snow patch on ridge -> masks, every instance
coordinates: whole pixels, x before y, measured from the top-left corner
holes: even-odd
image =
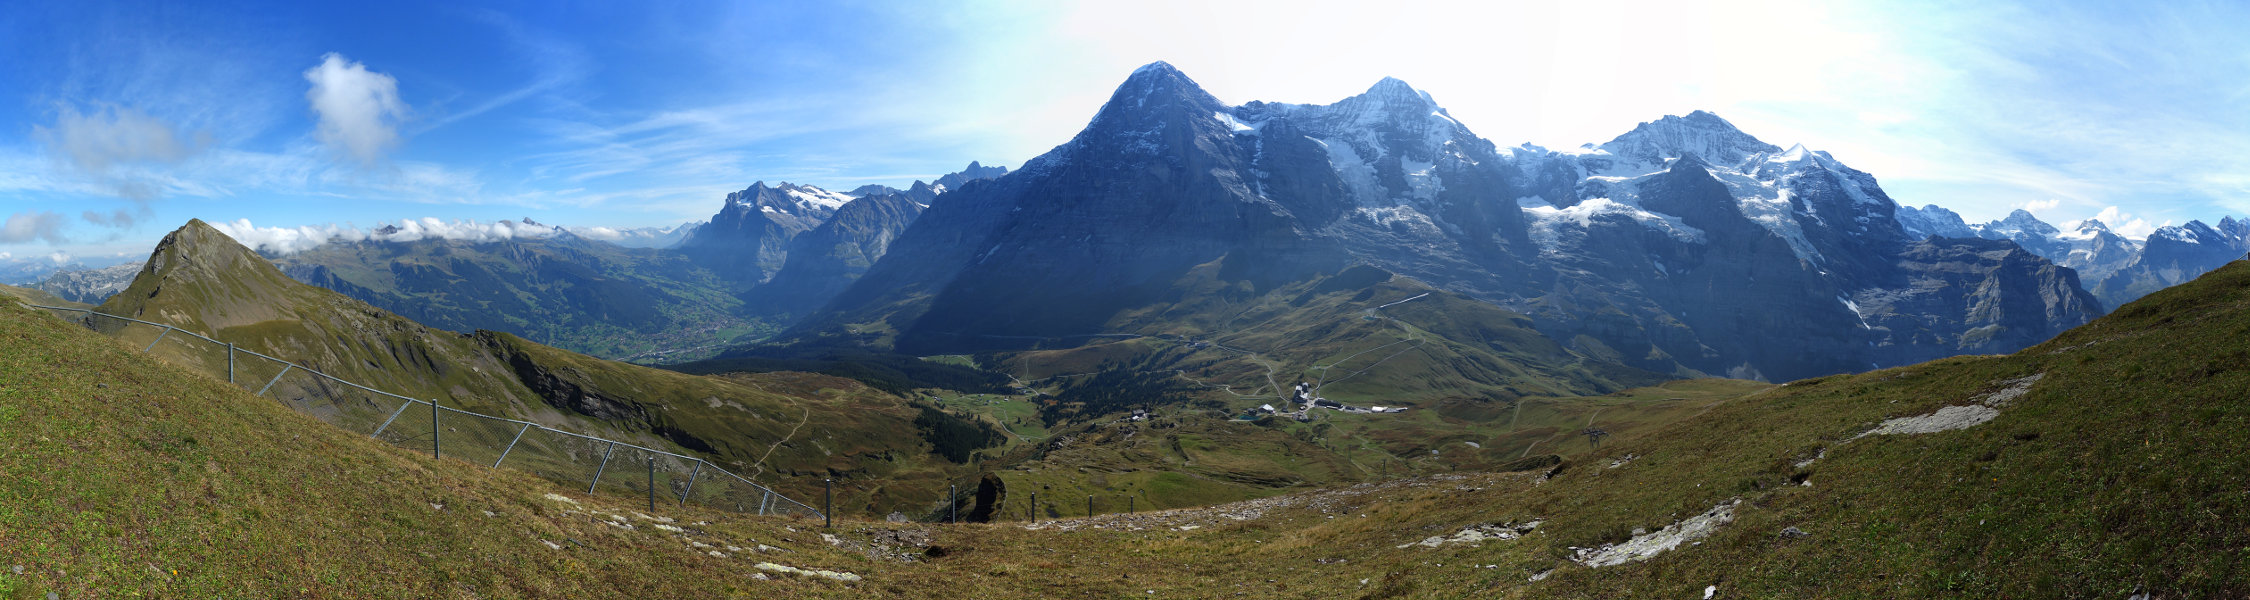
[[[1363,206],[1377,206],[1385,191],[1378,182],[1374,168],[1368,161],[1362,159],[1350,143],[1340,140],[1323,140],[1307,137],[1322,145],[1328,151],[1330,162],[1351,193],[1353,199]]]
[[[1582,230],[1591,226],[1595,217],[1606,215],[1622,216],[1667,234],[1683,242],[1706,243],[1705,233],[1700,229],[1687,225],[1677,217],[1652,212],[1635,205],[1617,201],[1610,198],[1590,198],[1566,208],[1557,208],[1540,196],[1532,196],[1517,199],[1518,205],[1529,222],[1530,236],[1546,252],[1559,252],[1564,227],[1573,227]]]
[[[853,200],[852,196],[811,186],[797,186],[784,190],[786,194],[804,204],[829,210],[834,210]]]
[[[1260,122],[1255,125],[1243,122],[1232,115],[1225,112],[1214,112],[1215,118],[1237,135],[1255,135],[1264,122]]]

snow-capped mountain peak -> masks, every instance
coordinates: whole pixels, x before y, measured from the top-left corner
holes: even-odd
[[[2015,209],[2006,218],[1986,224],[1984,229],[2010,238],[2025,236],[2033,236],[2041,238],[2052,238],[2061,231],[2052,225],[2038,219],[2030,212],[2023,209]]]
[[[2087,241],[2106,234],[2115,235],[2101,220],[2089,218],[2073,224],[2066,230],[2058,232],[2055,237],[2059,239],[2074,241]]]
[[[1599,147],[1614,155],[1649,165],[1659,164],[1685,153],[1694,153],[1710,164],[1722,166],[1738,166],[1754,155],[1779,153],[1783,150],[1741,131],[1729,122],[1709,112],[1697,110],[1686,116],[1666,116],[1654,121],[1647,122]]]

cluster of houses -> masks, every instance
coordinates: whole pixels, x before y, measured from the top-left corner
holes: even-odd
[[[1287,414],[1301,421],[1308,420],[1311,409],[1322,408],[1349,413],[1376,414],[1385,413],[1402,413],[1408,411],[1407,407],[1374,406],[1370,407],[1351,406],[1313,394],[1311,387],[1301,381],[1294,388],[1291,400],[1293,404],[1303,408],[1293,413],[1285,413],[1270,404],[1264,404],[1252,411],[1253,415]]]

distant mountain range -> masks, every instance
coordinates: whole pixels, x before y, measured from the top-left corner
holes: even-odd
[[[1135,71],[1076,138],[997,180],[952,191],[892,244],[893,251],[828,306],[784,335],[798,344],[857,344],[921,354],[1009,350],[1033,340],[1095,332],[1157,333],[1197,319],[1145,319],[1152,307],[1179,305],[1175,283],[1200,268],[1215,265],[1223,288],[1256,293],[1363,264],[1519,312],[1572,352],[1660,373],[1786,379],[1914,362],[1953,354],[2007,352],[2041,341],[2104,312],[2071,271],[2011,244],[1977,240],[1929,240],[1907,234],[1875,179],[1820,152],[1767,145],[1708,112],[1659,119],[1598,146],[1558,152],[1529,145],[1504,149],[1474,135],[1425,94],[1390,78],[1364,93],[1326,106],[1263,103],[1226,107],[1169,64],[1156,63]]]
[[[128,262],[95,269],[76,268],[60,270],[28,286],[54,295],[68,301],[92,304],[101,302],[126,288],[142,268],[142,263]]]
[[[2033,214],[2019,208],[2003,219],[1981,224],[1967,224],[1958,214],[1932,204],[1920,208],[1900,207],[1900,219],[1911,235],[2007,240],[2045,258],[2078,271],[2085,287],[2107,306],[2119,306],[2160,289],[2183,283],[2250,253],[2250,222],[2224,216],[2215,228],[2199,220],[2158,228],[2144,241],[2135,241],[2116,234],[2099,220],[2089,219],[2060,228],[2037,219]]]
[[[709,357],[726,348],[762,339],[826,302],[882,257],[894,240],[946,187],[918,181],[905,190],[869,185],[847,195],[811,185],[760,182],[726,197],[720,211],[707,221],[665,228],[622,229],[547,226],[530,220],[501,222],[517,235],[464,241],[381,229],[362,241],[336,240],[303,252],[271,256],[289,275],[425,323],[450,329],[503,331],[575,351],[635,362],[675,362]],[[940,180],[966,183],[1007,169],[974,164]],[[121,289],[132,273],[124,273],[112,287]]]

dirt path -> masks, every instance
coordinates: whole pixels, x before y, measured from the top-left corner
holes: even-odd
[[[748,478],[754,480],[763,470],[764,463],[778,447],[790,441],[809,420],[809,408],[801,407],[803,411],[800,420],[785,437],[771,445],[768,449],[753,465],[753,470]]]

